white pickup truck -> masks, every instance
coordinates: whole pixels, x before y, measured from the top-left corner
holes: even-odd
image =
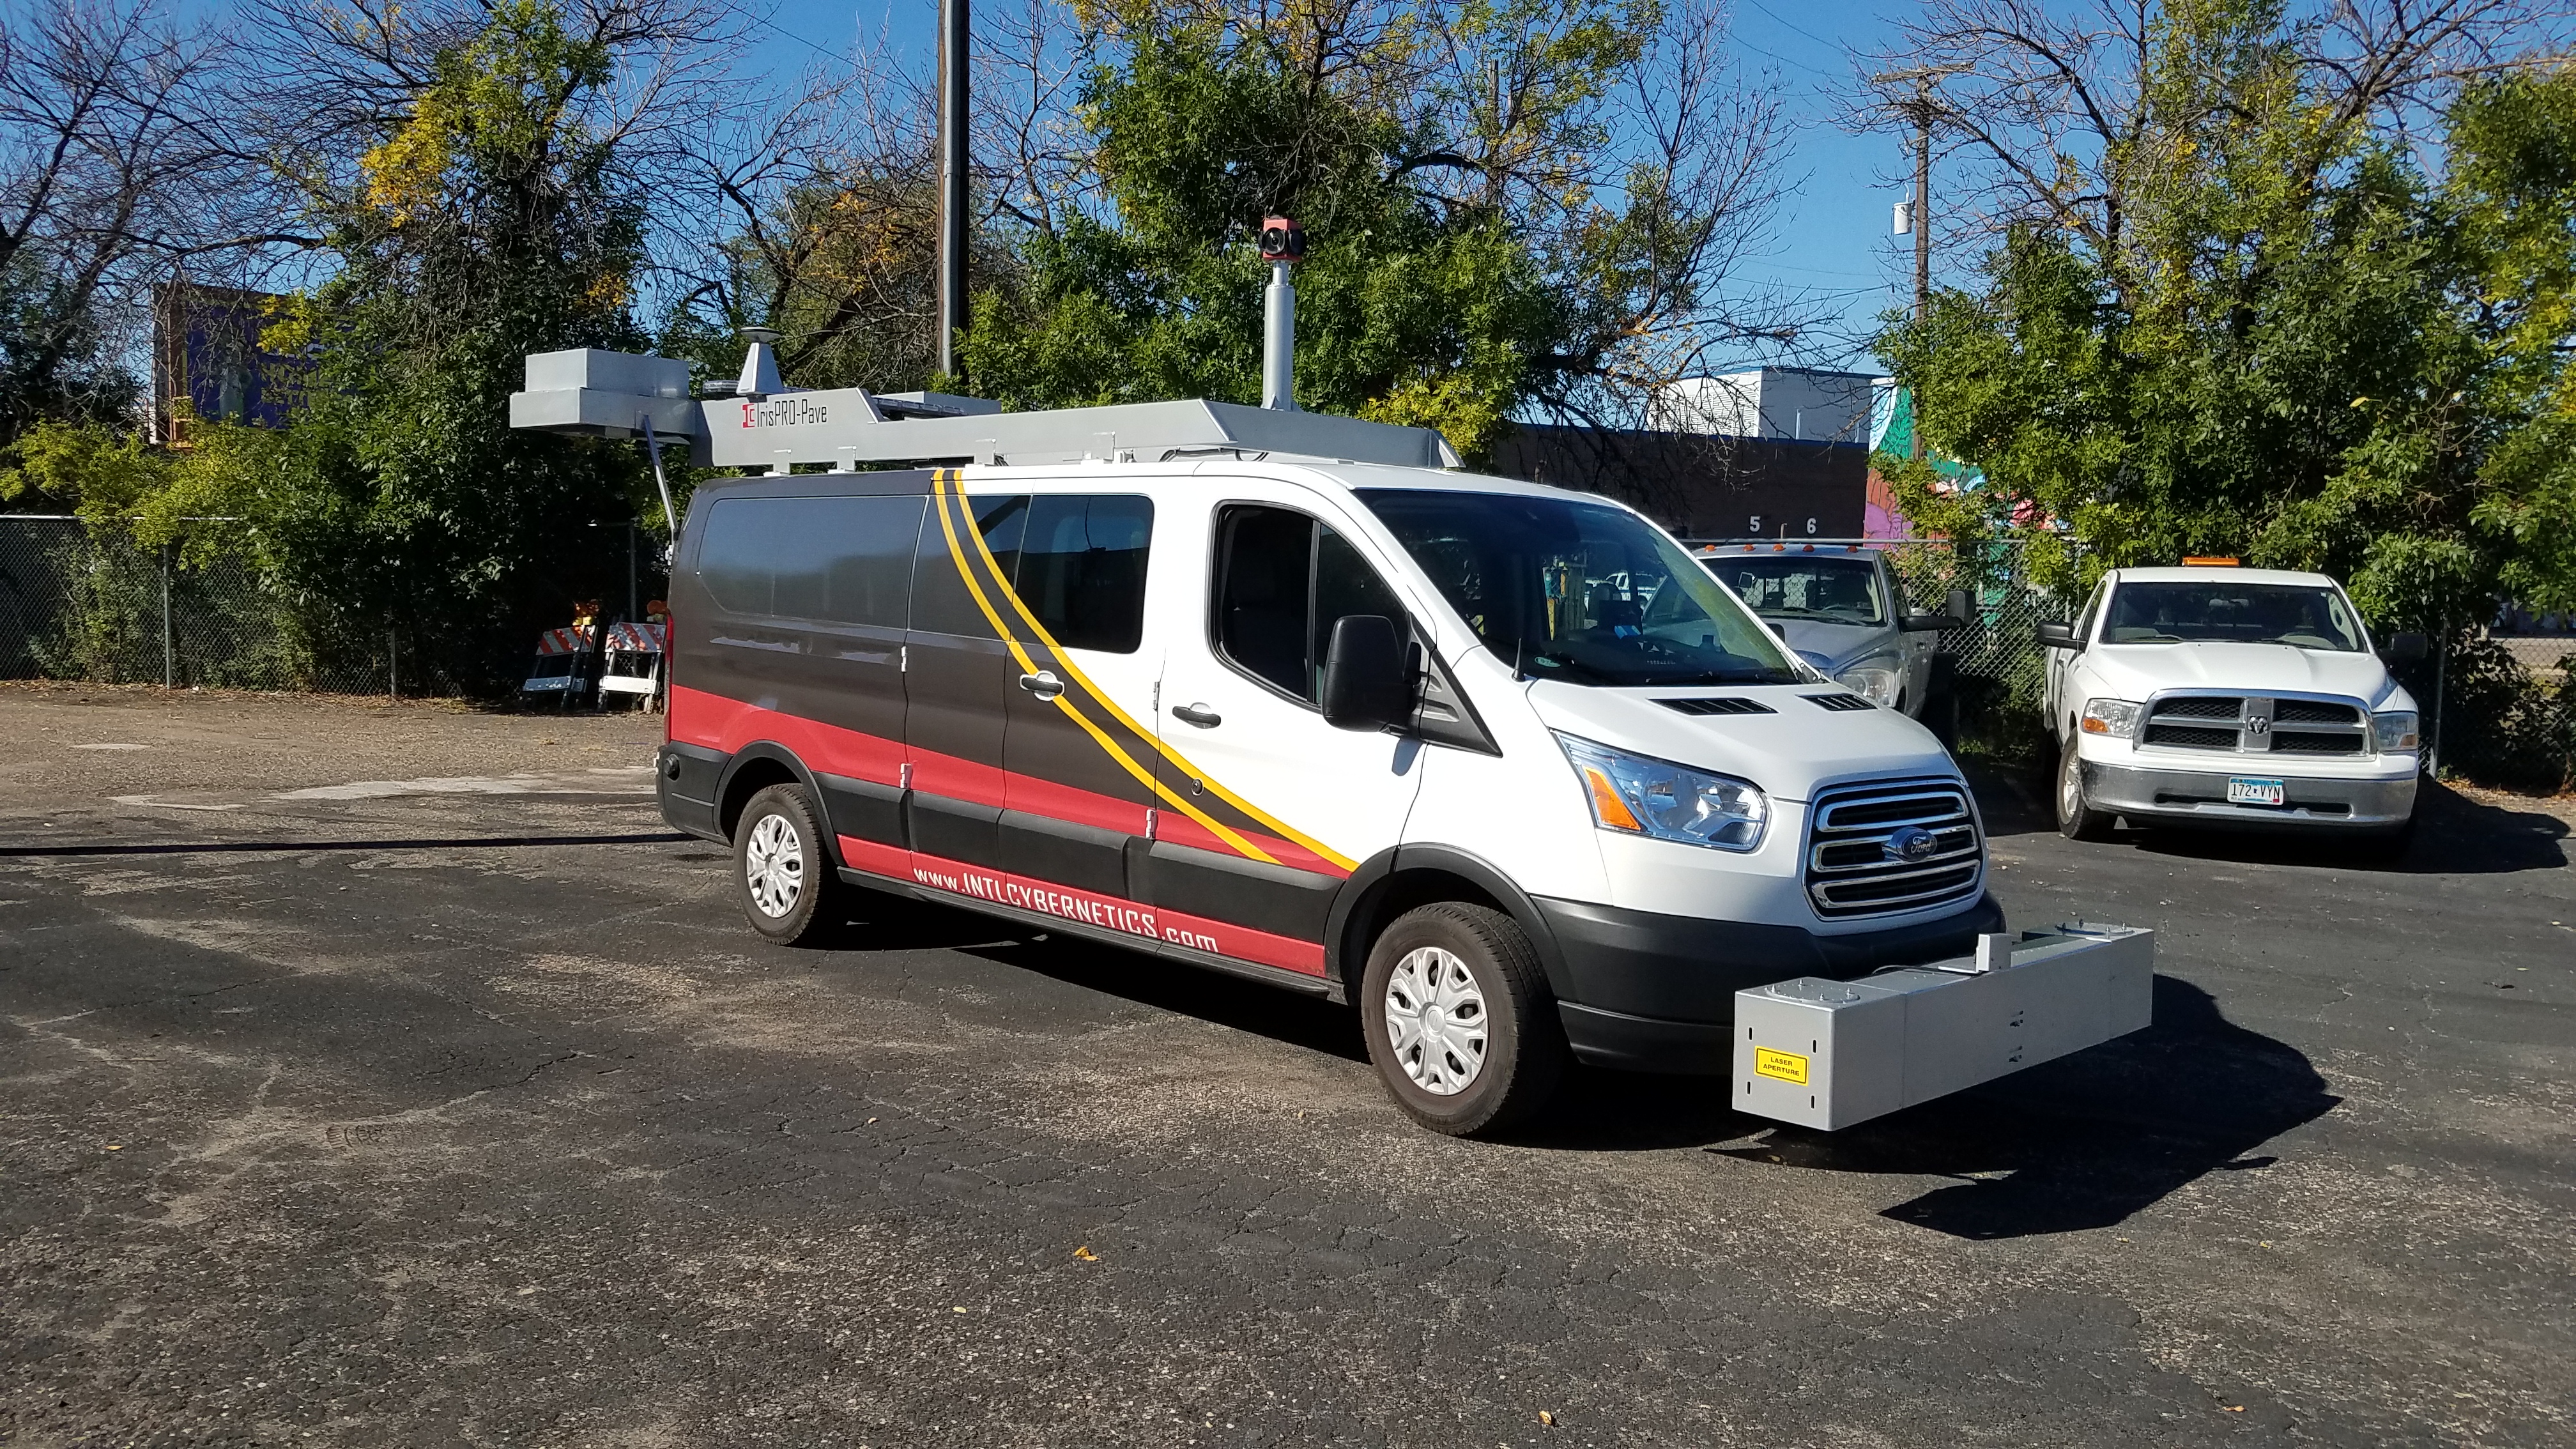
[[[2344,831],[2401,851],[2412,829],[2420,765],[2416,701],[2392,679],[2357,610],[2337,583],[2325,575],[2221,566],[2117,569],[2104,576],[2076,622],[2039,625],[2038,639],[2049,653],[2042,703],[2061,749],[2055,792],[2058,824],[2070,839],[2100,839],[2115,822]],[[2427,644],[2421,634],[2401,633],[2387,641],[2387,658],[2421,658]]]

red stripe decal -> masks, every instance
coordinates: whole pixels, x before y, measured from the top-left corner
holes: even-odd
[[[911,878],[911,852],[901,847],[845,836],[836,837],[843,863],[849,868],[899,880]]]
[[[1168,942],[1223,956],[1317,976],[1325,973],[1321,943],[1308,942],[1091,892],[843,836],[837,842],[851,868],[900,879],[971,900],[989,902],[1111,930],[1149,942]]]
[[[919,793],[1142,835],[1146,805],[1028,775],[1011,775],[994,766],[917,748],[908,750],[899,742],[675,685],[669,691],[667,726],[671,739],[732,753],[761,740],[782,744],[813,770],[891,785],[900,783],[900,765],[908,758],[914,767],[913,788]],[[1287,867],[1344,879],[1349,872],[1296,844],[1255,830],[1238,832]],[[1229,844],[1177,809],[1163,808],[1159,815],[1157,838],[1231,856],[1240,855]]]

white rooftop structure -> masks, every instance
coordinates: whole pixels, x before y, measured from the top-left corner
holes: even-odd
[[[706,400],[690,397],[689,365],[683,360],[581,349],[526,356],[526,388],[510,397],[510,426],[595,436],[631,437],[648,432],[659,441],[686,442],[696,463],[787,470],[794,464],[824,463],[846,470],[864,463],[956,461],[989,464],[1059,463],[1085,460],[1158,462],[1191,455],[1272,454],[1423,468],[1460,468],[1462,462],[1439,432],[1344,417],[1193,400],[1007,414],[990,401],[933,393],[875,395],[859,388],[807,392],[781,388],[766,343],[754,341],[735,394]]]
[[[1658,426],[1674,431],[1758,438],[1868,444],[1874,388],[1884,380],[1872,374],[1787,367],[1766,367],[1742,372],[1677,380],[1664,388],[1655,419]]]

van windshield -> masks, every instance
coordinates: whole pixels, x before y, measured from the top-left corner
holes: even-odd
[[[1486,646],[1526,675],[1594,686],[1625,687],[1797,682],[1806,677],[1740,603],[1664,534],[1622,509],[1561,499],[1461,491],[1369,489],[1358,492]]]
[[[2340,595],[2328,588],[2295,585],[2192,581],[2188,582],[2124,582],[2113,591],[2102,637],[2107,644],[2230,642],[2285,645],[2312,650],[2359,653],[2364,647],[2364,631]]]

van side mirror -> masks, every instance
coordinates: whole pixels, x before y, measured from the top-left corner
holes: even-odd
[[[2036,642],[2043,648],[2079,651],[2083,646],[2072,625],[2064,622],[2041,622],[2036,629]]]
[[[1413,681],[1394,621],[1384,615],[1349,615],[1335,621],[1324,668],[1321,705],[1326,722],[1336,728],[1358,731],[1379,731],[1405,722],[1411,714]]]
[[[2412,663],[2422,660],[2429,651],[2429,640],[2423,632],[2405,631],[2391,635],[2381,652],[2386,661],[2398,663]]]

